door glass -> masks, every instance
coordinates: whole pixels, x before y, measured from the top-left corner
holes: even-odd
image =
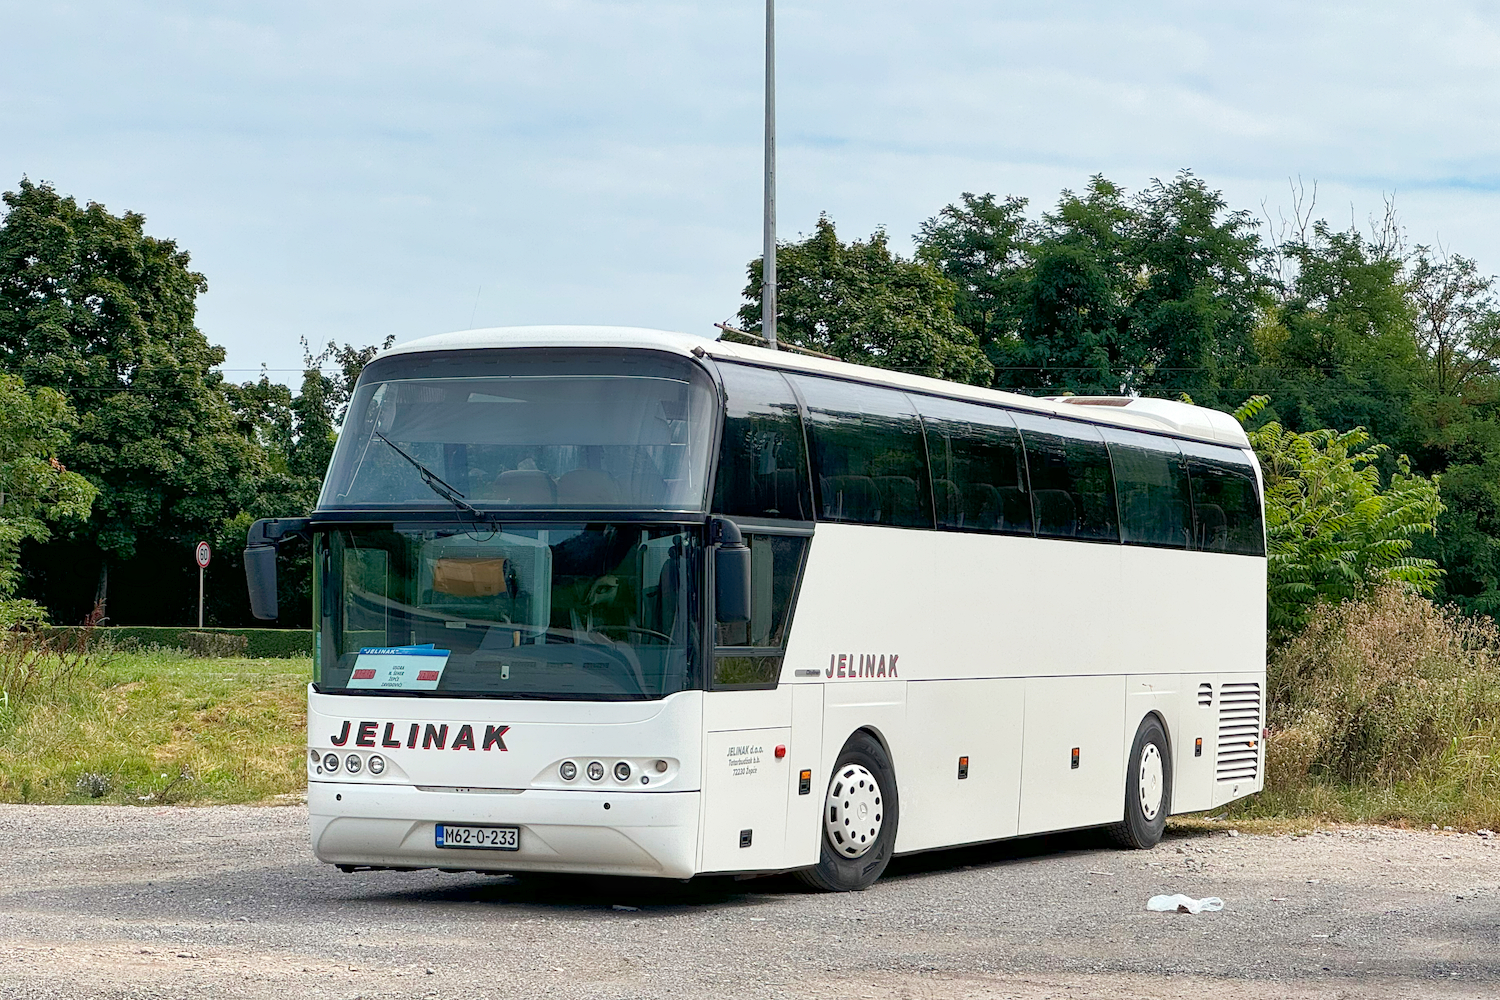
[[[747,622],[716,624],[715,686],[751,684],[775,684],[780,674],[781,657],[800,579],[808,542],[807,537],[764,534],[749,534],[746,539],[751,551],[751,619]]]

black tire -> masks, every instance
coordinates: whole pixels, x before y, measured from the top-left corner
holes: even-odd
[[[1162,838],[1167,817],[1171,810],[1172,792],[1172,762],[1170,745],[1160,721],[1153,715],[1141,722],[1134,740],[1127,767],[1123,821],[1108,828],[1107,835],[1118,846],[1131,849],[1149,849],[1157,845]],[[1154,770],[1148,756],[1154,753],[1160,768],[1160,791],[1159,802],[1153,815],[1141,793],[1143,769]],[[1152,798],[1149,773],[1146,799]]]
[[[840,755],[831,775],[820,819],[820,860],[816,866],[795,873],[803,883],[818,890],[832,892],[862,891],[879,879],[892,857],[899,818],[899,799],[893,768],[885,748],[869,733],[862,731],[851,736]],[[878,786],[875,796],[868,801],[878,802],[879,812],[871,815],[880,826],[870,845],[848,841],[836,845],[829,830],[830,800],[841,783],[864,781],[860,768],[873,777]],[[845,856],[854,851],[859,851],[857,856]]]

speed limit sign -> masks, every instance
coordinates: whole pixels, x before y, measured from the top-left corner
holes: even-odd
[[[195,558],[197,565],[201,568],[207,568],[210,562],[211,556],[210,544],[205,541],[200,541],[197,545],[195,551]]]

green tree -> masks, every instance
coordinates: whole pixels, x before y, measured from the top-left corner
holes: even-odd
[[[1444,509],[1437,521],[1435,537],[1423,541],[1420,554],[1432,556],[1445,572],[1435,595],[1446,603],[1456,604],[1467,613],[1500,616],[1500,461],[1452,465],[1441,474],[1440,491]]]
[[[999,202],[993,194],[974,195],[965,191],[959,205],[949,205],[921,225],[918,241],[917,259],[937,268],[956,285],[955,317],[973,332],[992,364],[1004,364],[1004,345],[1016,340],[1023,297],[1030,279],[1031,253],[1037,228],[1025,215],[1027,200],[1011,196]]]
[[[957,315],[974,330],[996,370],[997,387],[1048,393],[1191,395],[1207,405],[1225,406],[1241,397],[1246,368],[1256,362],[1254,330],[1270,287],[1261,240],[1247,211],[1230,211],[1223,196],[1187,171],[1166,182],[1158,180],[1133,197],[1103,176],[1094,176],[1083,194],[1064,191],[1055,210],[1033,225],[1024,218],[1025,201],[964,194],[961,205],[950,205],[922,226],[919,256],[958,284]]]
[[[57,458],[77,420],[63,394],[49,388],[28,389],[18,376],[0,374],[0,605],[6,606],[0,614],[7,626],[17,618],[15,594],[20,578],[20,544],[27,540],[43,542],[51,537],[50,523],[82,522],[88,518],[97,490],[86,478],[67,470]],[[33,617],[43,617],[39,606],[21,609]]]
[[[1339,233],[1320,220],[1306,236],[1297,236],[1279,248],[1293,273],[1282,285],[1282,295],[1257,333],[1263,362],[1259,389],[1271,397],[1271,413],[1288,428],[1304,431],[1327,427],[1365,427],[1379,441],[1395,444],[1410,453],[1419,452],[1422,436],[1412,417],[1421,358],[1414,338],[1414,312],[1402,278],[1403,261],[1397,242],[1388,238],[1367,240],[1355,229]]]
[[[954,318],[955,285],[936,268],[920,261],[903,259],[890,251],[885,233],[879,230],[867,241],[840,242],[832,221],[821,215],[814,233],[803,242],[783,244],[777,251],[778,336],[786,342],[829,353],[848,361],[963,382],[988,384],[993,372],[973,333]],[[758,258],[749,265],[749,281],[738,317],[747,330],[760,330],[762,261]]]
[[[1403,584],[1425,595],[1432,594],[1443,572],[1435,561],[1412,554],[1416,537],[1434,534],[1442,506],[1436,481],[1412,472],[1404,456],[1397,457],[1395,472],[1383,486],[1377,464],[1389,449],[1373,442],[1362,428],[1341,432],[1326,428],[1298,434],[1273,421],[1247,431],[1265,476],[1265,512],[1268,543],[1268,623],[1274,635],[1286,637],[1304,625],[1315,603],[1348,601],[1384,584]],[[1245,403],[1235,414],[1247,427],[1269,401],[1260,395]]]
[[[242,543],[254,518],[303,516],[313,511],[356,383],[366,364],[395,341],[388,336],[381,346],[329,343],[316,356],[304,340],[304,366],[298,394],[264,374],[256,381],[226,386],[239,434],[264,453],[266,470],[258,480],[254,497],[242,513],[221,526],[225,567],[209,588],[208,601],[218,621],[251,625],[243,582]],[[283,627],[310,624],[311,565],[309,548],[298,540],[283,544],[278,554],[278,585]]]
[[[1427,359],[1426,382],[1433,393],[1445,396],[1462,396],[1469,387],[1496,376],[1500,362],[1500,304],[1496,303],[1495,278],[1482,276],[1474,260],[1458,255],[1435,257],[1427,247],[1418,247],[1404,281],[1415,312],[1414,332],[1417,347]]]
[[[207,288],[203,276],[191,270],[189,256],[169,240],[147,236],[139,213],[112,214],[95,202],[83,207],[49,187],[22,179],[18,190],[3,194],[6,213],[0,225],[0,369],[21,375],[28,384],[65,392],[79,415],[78,426],[60,457],[99,489],[94,518],[73,532],[73,545],[36,550],[39,585],[65,587],[78,578],[79,563],[98,568],[93,604],[104,609],[111,564],[127,568],[123,597],[128,618],[160,607],[161,575],[181,564],[175,575],[187,578],[190,545],[247,507],[263,469],[261,453],[238,430],[217,367],[225,355],[194,326],[196,297]],[[179,604],[192,604],[186,584]]]

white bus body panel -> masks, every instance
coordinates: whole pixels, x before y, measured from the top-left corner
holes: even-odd
[[[1138,727],[1149,714],[1160,718],[1173,749],[1174,813],[1206,809],[1261,789],[1264,758],[1258,747],[1254,780],[1218,782],[1219,689],[1228,681],[1263,686],[1265,562],[1252,557],[1020,537],[907,530],[863,525],[820,524],[812,542],[783,666],[782,686],[824,688],[823,752],[814,787],[824,789],[836,757],[853,731],[869,729],[891,752],[902,803],[898,853],[1119,821],[1123,817],[1126,761]],[[1216,692],[1211,706],[1196,703],[1200,683]],[[970,757],[967,779],[957,778],[960,756]],[[872,662],[886,676],[860,676]],[[1193,756],[1197,738],[1203,738],[1203,756]]]
[[[709,692],[705,699],[703,756],[704,800],[698,868],[705,872],[773,869],[783,864],[791,751],[779,759],[775,755],[777,746],[788,747],[792,736],[792,691],[785,686],[772,690]]]

